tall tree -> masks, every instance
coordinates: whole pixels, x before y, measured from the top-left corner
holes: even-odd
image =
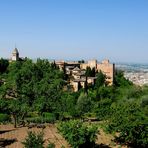
[[[102,72],[101,70],[99,73],[98,71],[96,82],[95,87],[98,88],[104,85],[105,85],[106,79],[106,77]]]
[[[7,68],[9,64],[9,61],[6,59],[1,58],[0,61],[0,73],[2,73],[6,72]]]
[[[87,67],[86,70],[85,74],[88,78],[89,77],[92,75],[92,71],[90,67]]]
[[[86,93],[81,93],[79,97],[78,98],[76,106],[76,108],[80,116],[84,114],[85,113],[89,112],[92,106],[91,107],[92,101],[91,103],[91,98],[89,97],[88,96]]]

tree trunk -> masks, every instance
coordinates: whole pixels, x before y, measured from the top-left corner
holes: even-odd
[[[17,126],[17,118],[16,114],[13,114],[14,124],[14,128],[18,127]]]

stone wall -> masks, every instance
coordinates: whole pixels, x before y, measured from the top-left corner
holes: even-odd
[[[114,66],[115,68],[114,64],[109,63],[109,60],[106,60],[102,61],[102,63],[97,64],[97,68],[98,72],[101,71],[106,75],[106,80],[109,85],[112,85],[113,84],[114,76],[114,70],[115,70]]]
[[[106,76],[106,80],[109,85],[112,85],[113,83],[114,75],[115,65],[110,63],[108,59],[105,59],[107,60],[103,60],[101,63],[97,63],[97,60],[91,60],[87,62],[89,63],[82,63],[80,66],[81,69],[87,69],[85,68],[90,67],[91,69],[94,68],[99,72],[101,70]]]

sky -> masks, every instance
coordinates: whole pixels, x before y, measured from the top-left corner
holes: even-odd
[[[16,45],[22,57],[37,58],[43,58],[63,60],[78,60],[82,59],[86,60],[91,59],[96,59],[99,61],[109,58],[111,62],[125,62],[144,63],[148,63],[148,0],[0,0],[0,57],[9,58]]]

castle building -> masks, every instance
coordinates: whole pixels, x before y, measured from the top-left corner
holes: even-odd
[[[113,83],[114,78],[115,66],[114,64],[110,63],[108,59],[103,60],[101,63],[96,62],[98,61],[96,60],[91,60],[86,63],[82,63],[80,66],[81,69],[86,69],[88,67],[92,68],[90,69],[95,68],[95,70],[99,72],[100,71],[102,71],[106,76],[106,83],[107,81],[108,85],[112,85]]]
[[[94,68],[96,72],[102,71],[103,73],[106,77],[106,84],[109,85],[113,85],[114,80],[115,66],[114,64],[110,63],[108,59],[106,59],[101,62],[97,62],[97,60],[90,60],[85,63],[71,62],[64,63],[63,68],[64,68],[67,75],[69,76],[70,80],[70,84],[72,87],[74,92],[76,92],[80,89],[78,88],[85,88],[85,84],[92,85],[94,85],[96,81],[97,77],[86,77],[85,74],[87,67],[90,67],[92,69]],[[56,63],[60,68],[61,64],[57,63]]]
[[[108,84],[109,85],[113,85],[115,70],[115,64],[110,63],[108,59],[104,60],[100,63],[97,64],[97,70],[98,72],[101,71],[106,75],[106,81]]]
[[[90,60],[86,63],[81,63],[80,66],[81,69],[85,69],[86,71],[87,67],[90,67],[92,70],[93,68],[97,69],[97,60],[93,59],[95,60]]]
[[[70,84],[75,92],[77,92],[79,90],[80,86],[81,88],[85,88],[85,84],[87,83],[89,85],[94,85],[96,81],[97,77],[88,77],[86,78],[85,74],[87,67],[90,67],[92,69],[94,68],[96,72],[102,71],[103,73],[106,77],[106,84],[109,85],[113,85],[114,80],[115,66],[114,64],[110,63],[108,59],[106,59],[101,62],[97,62],[97,60],[93,59],[95,60],[90,60],[84,63],[72,62],[56,62],[56,64],[62,71],[62,69],[65,70],[66,74],[69,76],[70,80]]]
[[[19,59],[19,53],[17,48],[15,48],[12,53],[11,61],[18,61]]]

